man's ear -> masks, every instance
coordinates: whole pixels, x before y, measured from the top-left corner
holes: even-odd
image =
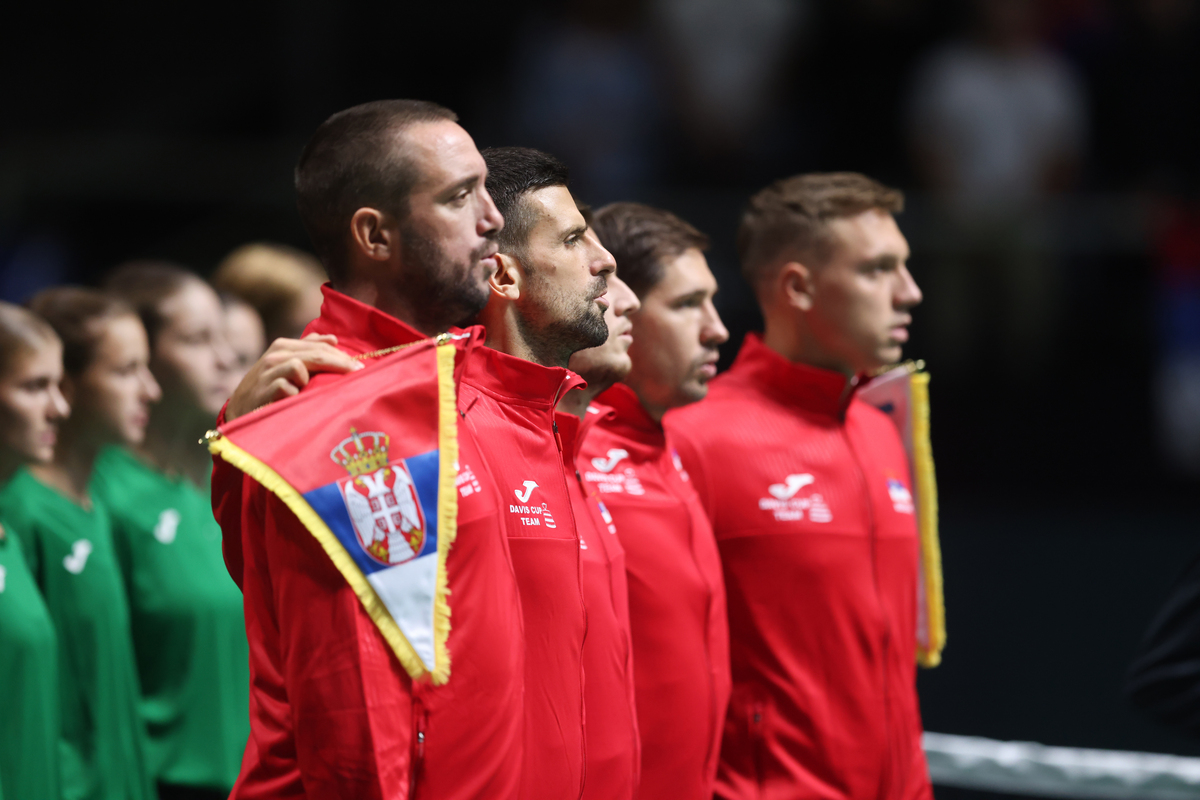
[[[790,261],[781,267],[776,277],[777,296],[783,300],[787,306],[806,312],[812,310],[814,303],[814,292],[813,275],[810,269],[800,262]]]
[[[518,259],[512,255],[505,253],[498,253],[494,258],[496,268],[489,280],[490,290],[510,301],[514,301],[520,298],[525,276],[523,269]]]
[[[353,215],[350,222],[351,242],[352,248],[373,261],[389,261],[397,251],[399,245],[398,232],[390,216],[374,208],[364,207],[358,209]]]

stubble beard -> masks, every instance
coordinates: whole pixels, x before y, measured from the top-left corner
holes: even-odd
[[[608,341],[608,328],[601,309],[590,299],[574,309],[569,309],[570,302],[560,294],[542,308],[537,319],[524,315],[518,317],[519,329],[528,346],[544,364],[565,366],[571,355],[579,351],[601,346]],[[599,277],[589,286],[588,297],[592,298],[603,292],[606,282],[604,278]],[[548,292],[550,288],[541,283],[534,272],[529,282],[534,294]]]
[[[413,301],[420,328],[443,331],[451,327],[465,324],[482,310],[488,302],[488,290],[486,280],[478,280],[476,276],[482,268],[480,263],[491,247],[490,242],[472,251],[466,262],[454,261],[436,241],[422,235],[412,226],[404,225],[400,232],[402,259],[407,266],[407,285],[403,290]]]

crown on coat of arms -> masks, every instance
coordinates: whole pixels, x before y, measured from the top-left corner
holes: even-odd
[[[342,466],[352,475],[356,476],[374,472],[388,465],[387,453],[390,440],[388,434],[376,431],[359,434],[355,429],[351,428],[349,437],[343,440],[331,451],[330,456],[332,460]]]

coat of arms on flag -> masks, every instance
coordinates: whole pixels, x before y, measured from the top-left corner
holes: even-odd
[[[415,679],[429,676],[436,685],[449,680],[450,664],[446,642],[451,623],[445,562],[457,530],[457,421],[454,370],[458,345],[446,334],[436,340],[414,345],[362,370],[227,423],[209,443],[210,449],[280,498],[315,538],[358,597],[408,673]]]
[[[938,536],[938,512],[936,484],[929,429],[929,374],[923,370],[923,362],[907,362],[875,376],[859,393],[859,398],[877,407],[889,416],[898,429],[908,456],[915,499],[905,486],[893,476],[888,485],[889,494],[898,511],[909,513],[916,512],[920,550],[919,566],[921,583],[918,593],[918,662],[927,668],[939,665],[946,639],[945,614],[940,544]]]
[[[393,565],[410,561],[421,552],[426,539],[426,519],[411,471],[404,461],[387,462],[389,438],[386,433],[377,431],[360,434],[351,428],[350,436],[342,440],[330,455],[331,459],[347,469],[350,476],[338,482],[360,547],[380,564]]]

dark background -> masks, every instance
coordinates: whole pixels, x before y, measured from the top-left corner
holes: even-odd
[[[358,102],[387,97],[426,97],[454,108],[479,145],[530,144],[554,151],[573,166],[576,196],[593,204],[628,198],[669,207],[713,236],[710,261],[722,285],[719,306],[735,338],[722,351],[727,366],[744,332],[760,324],[750,294],[738,275],[732,238],[747,195],[774,178],[809,170],[858,170],[907,190],[910,208],[898,218],[913,247],[912,272],[926,293],[907,354],[926,360],[932,373],[933,432],[941,494],[949,636],[944,665],[919,678],[929,730],[1058,744],[1200,754],[1200,745],[1148,722],[1122,697],[1123,672],[1174,576],[1200,544],[1200,469],[1161,446],[1184,436],[1160,412],[1164,366],[1196,357],[1200,277],[1198,8],[1188,0],[1060,0],[1036,4],[1036,41],[1077,79],[1085,122],[1068,170],[1016,204],[1046,233],[1035,257],[1055,287],[1032,341],[1019,337],[1021,299],[1004,301],[1004,271],[986,266],[990,244],[955,256],[954,197],[923,163],[908,104],[921,65],[945,43],[979,30],[979,4],[925,0],[794,0],[786,14],[769,0],[757,4],[782,22],[750,31],[773,33],[777,56],[749,83],[761,96],[741,118],[694,96],[699,79],[662,23],[659,3],[624,0],[506,4],[333,2],[239,3],[221,1],[179,9],[148,2],[66,7],[27,4],[6,21],[0,40],[0,296],[18,302],[45,284],[94,281],[126,258],[167,258],[207,273],[231,248],[253,239],[308,245],[293,207],[290,170],[308,134],[330,113]],[[934,324],[956,310],[955,274],[974,284],[973,310],[952,336]],[[755,51],[756,42],[729,51],[700,49],[713,60]]]

